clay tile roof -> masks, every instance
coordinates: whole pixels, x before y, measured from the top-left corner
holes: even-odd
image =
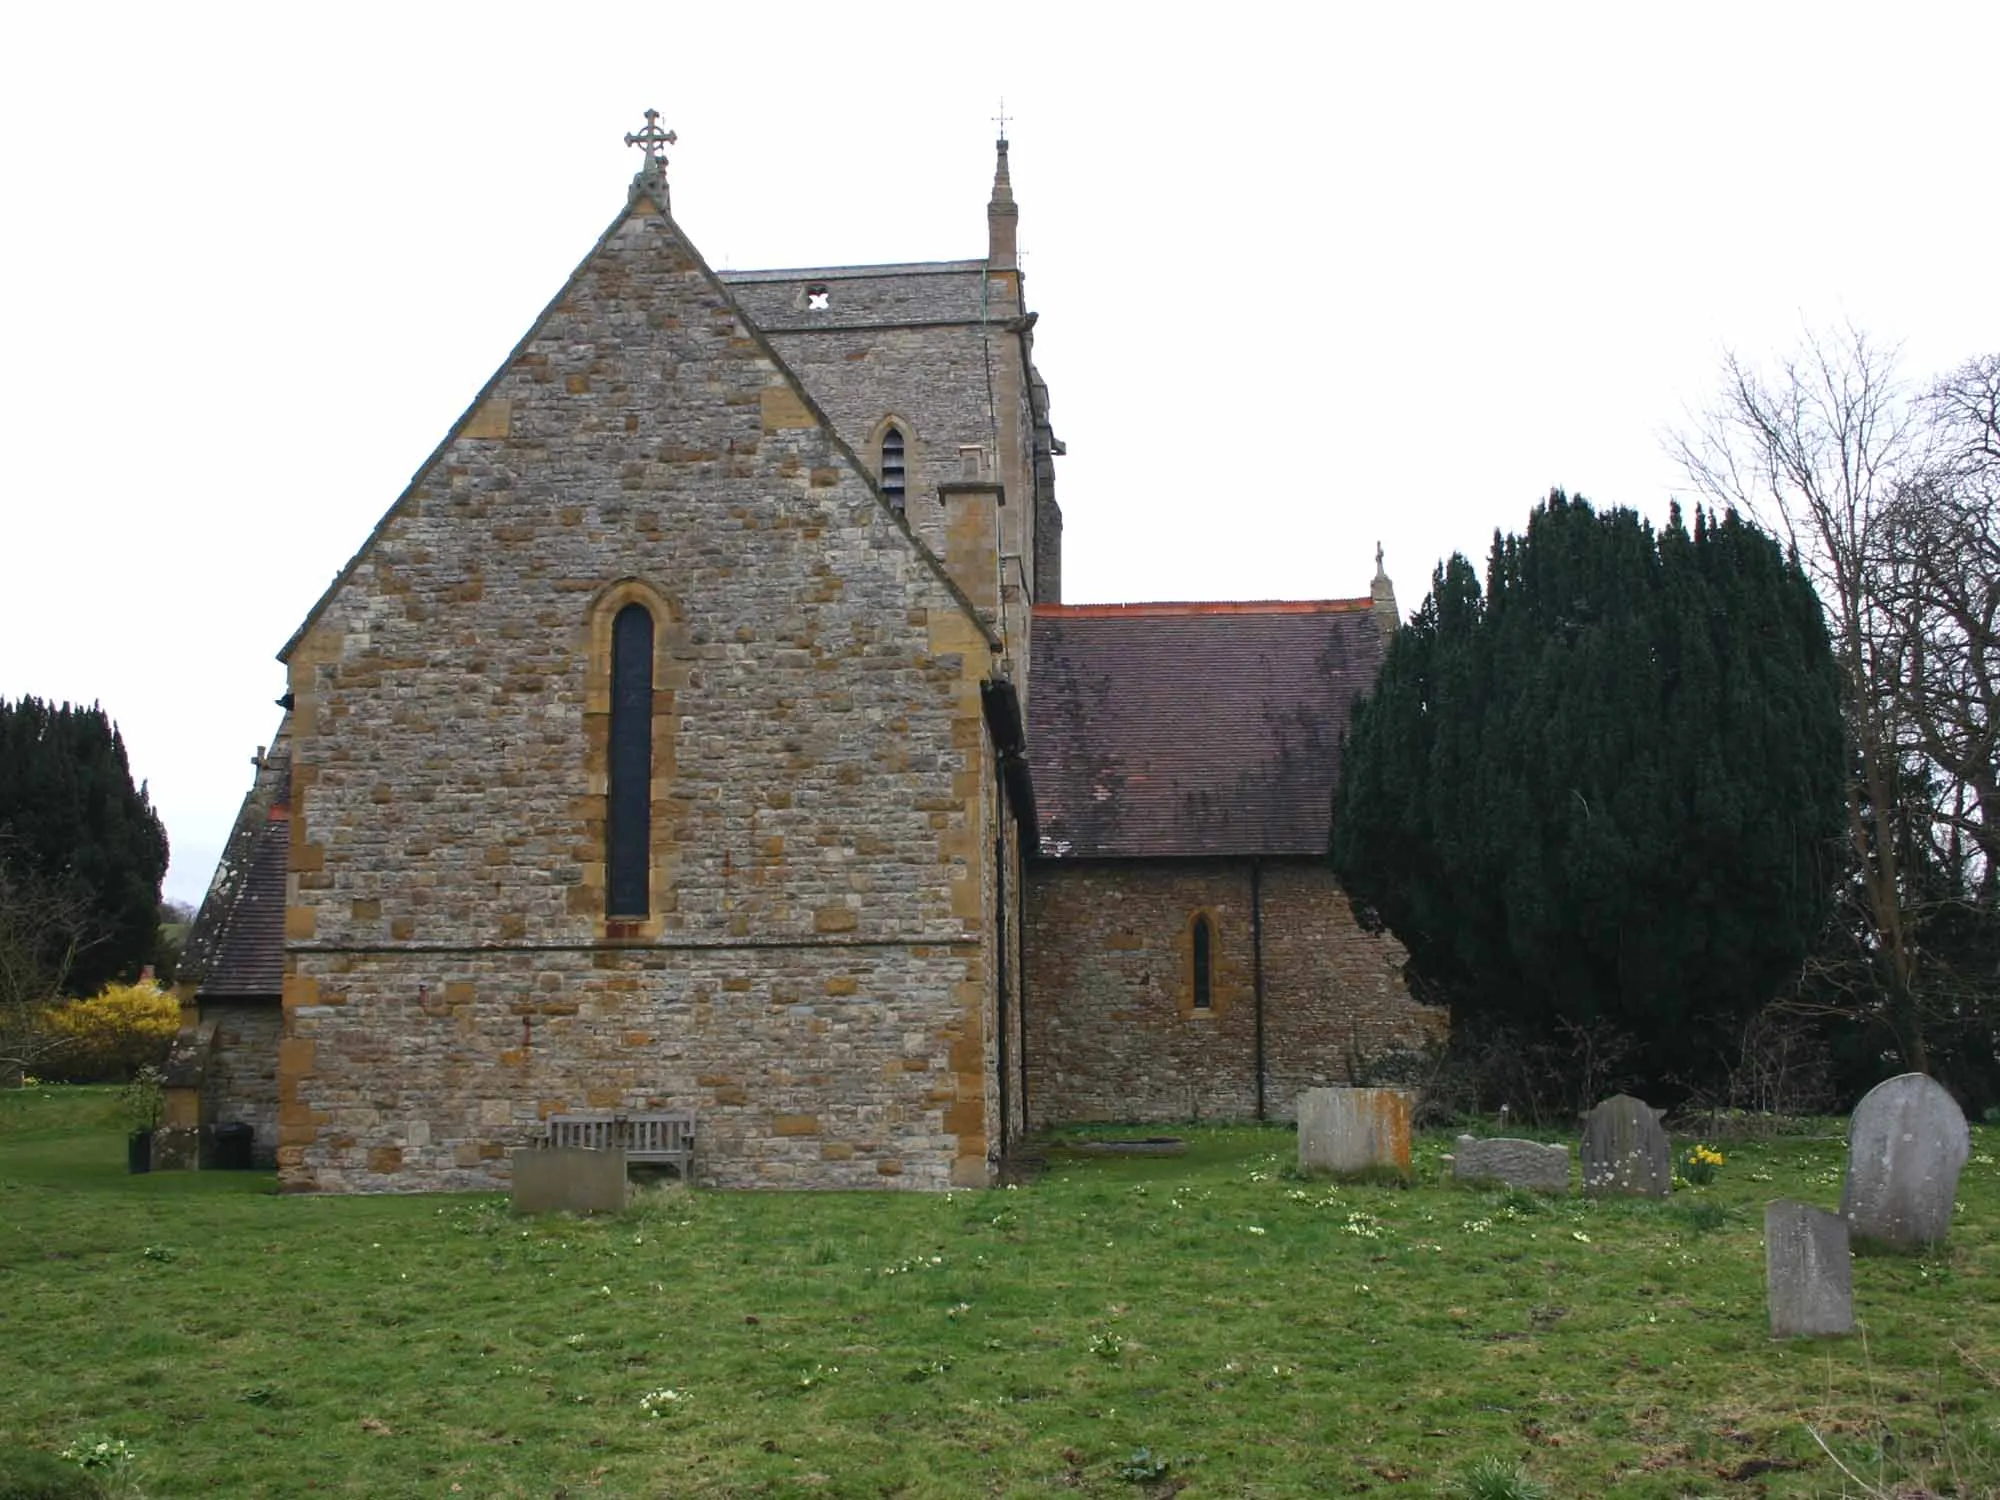
[[[1380,627],[1367,599],[1306,602],[1040,606],[1034,611],[1029,713],[1029,756],[1040,818],[1040,853],[1057,858],[1323,854],[1327,848],[1340,740],[1355,698],[1373,684],[1385,648]]]
[[[284,964],[284,915],[289,821],[276,816],[258,832],[250,868],[218,930],[216,942],[198,994],[218,997],[277,996],[281,993]]]
[[[289,830],[290,773],[288,736],[281,730],[242,808],[209,891],[194,924],[183,963],[187,976],[195,979],[198,997],[279,998],[284,966],[284,918]]]

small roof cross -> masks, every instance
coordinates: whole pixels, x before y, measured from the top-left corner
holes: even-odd
[[[999,112],[995,117],[991,117],[999,128],[999,140],[1003,142],[1007,140],[1006,129],[1009,118],[1005,113],[1004,96],[999,100]]]
[[[658,124],[660,115],[657,110],[648,108],[644,113],[646,124],[639,132],[626,134],[623,141],[628,147],[636,145],[644,149],[653,163],[662,167],[666,164],[665,147],[677,143],[677,135],[673,130],[661,130]]]

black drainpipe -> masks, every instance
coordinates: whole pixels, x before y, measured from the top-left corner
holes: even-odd
[[[1008,812],[1013,814],[1016,847],[1024,861],[1037,846],[1038,826],[1018,694],[1012,683],[998,676],[982,684],[982,707],[996,755],[995,824],[995,920],[997,991],[996,1015],[1000,1077],[999,1113],[1001,1146],[1004,1152],[1012,1125],[1018,1120],[1024,1129],[1027,1120],[1026,1035],[1024,1022],[1019,1041],[1024,1071],[1018,1100],[1010,1095],[1011,1020],[1008,1005],[1009,968],[1015,969],[1023,992],[1016,1014],[1025,1015],[1027,982],[1024,963],[1015,962],[1007,919],[1009,893],[1007,884]],[[1023,928],[1025,874],[1013,892],[1016,908],[1015,934]]]
[[[1025,953],[1025,890],[1027,874],[1027,851],[1023,852],[1023,873],[1018,894],[1020,901],[1017,928],[1023,935],[1023,959],[1018,967],[1017,980],[1021,993],[1018,999],[1017,1013],[1020,1029],[1022,1072],[1017,1108],[1018,1115],[1024,1133],[1030,1128],[1028,1036],[1026,1018],[1029,1001],[1028,966]]]
[[[1008,973],[1009,941],[1007,919],[1006,802],[1002,780],[996,774],[995,793],[995,942],[997,983],[996,1006],[997,1054],[999,1081],[999,1148],[1003,1155],[1010,1146]]]
[[[1251,928],[1253,948],[1253,971],[1256,1107],[1256,1120],[1266,1120],[1265,988],[1263,966],[1261,900],[1261,863],[1253,858],[1251,862]]]

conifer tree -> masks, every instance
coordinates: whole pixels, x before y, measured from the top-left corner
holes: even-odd
[[[41,958],[61,974],[63,989],[74,995],[90,995],[114,978],[132,979],[151,956],[157,939],[159,888],[168,860],[168,839],[143,787],[134,787],[121,735],[100,707],[57,706],[28,696],[13,704],[0,699],[0,862],[1,888],[78,913],[65,931],[43,933]]]
[[[1334,826],[1333,860],[1350,893],[1405,943],[1418,992],[1449,1002],[1455,1018],[1497,1021],[1546,1040],[1565,1025],[1610,1024],[1633,1039],[1649,1086],[1664,1097],[1715,1076],[1741,1027],[1797,969],[1827,910],[1842,819],[1842,735],[1834,664],[1822,616],[1806,578],[1769,537],[1731,512],[1719,519],[1698,511],[1690,533],[1677,509],[1661,534],[1628,509],[1603,513],[1558,492],[1533,512],[1524,535],[1495,538],[1483,594],[1470,563],[1456,555],[1438,571],[1425,605],[1393,641],[1375,690],[1358,705],[1345,749]]]

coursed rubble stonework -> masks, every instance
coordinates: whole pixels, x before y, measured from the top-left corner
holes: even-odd
[[[1207,860],[1036,861],[1030,868],[1028,895],[1028,1098],[1036,1121],[1250,1119],[1259,1113],[1255,938],[1261,937],[1263,989],[1263,1117],[1289,1120],[1304,1089],[1351,1083],[1350,1061],[1423,1045],[1442,1016],[1410,999],[1400,974],[1405,953],[1391,936],[1363,932],[1324,861],[1260,860],[1253,884],[1260,920],[1253,925],[1252,861],[1220,858]],[[1213,1004],[1205,1012],[1192,1004],[1190,922],[1197,911],[1209,915],[1214,935]]]
[[[203,1002],[202,1015],[217,1023],[217,1033],[202,1086],[203,1112],[209,1123],[244,1123],[254,1129],[253,1160],[266,1168],[276,1160],[279,1109],[278,1056],[283,1017],[279,1005],[269,1002],[235,1002],[223,1000]]]
[[[994,1133],[993,756],[981,722],[979,684],[994,668],[989,632],[881,502],[866,475],[666,218],[643,204],[618,221],[288,647],[295,745],[279,1164],[290,1189],[488,1187],[546,1113],[646,1103],[702,1110],[698,1173],[720,1183],[984,1182]],[[626,582],[658,600],[654,736],[654,914],[634,932],[607,927],[604,909],[600,614]]]

